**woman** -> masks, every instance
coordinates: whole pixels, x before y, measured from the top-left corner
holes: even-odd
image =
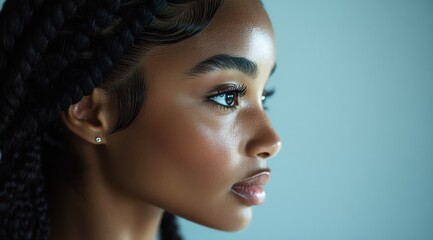
[[[241,230],[251,220],[251,207],[264,202],[265,194],[262,187],[268,180],[270,175],[266,160],[280,151],[280,141],[265,114],[263,102],[270,93],[263,88],[275,65],[274,37],[272,28],[260,0],[218,0],[196,1],[187,0],[121,1],[88,0],[40,1],[11,0],[6,2],[1,13],[2,35],[0,66],[1,76],[0,134],[1,152],[0,239],[154,239],[160,226],[162,239],[178,239],[173,213],[209,227],[229,231]]]

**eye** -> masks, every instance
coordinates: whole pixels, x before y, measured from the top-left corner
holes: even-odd
[[[246,87],[242,85],[243,86],[236,86],[230,85],[232,86],[227,86],[227,88],[218,90],[217,93],[212,95],[206,98],[221,107],[228,109],[232,109],[236,108],[239,104],[239,98],[245,95],[246,89]]]
[[[237,97],[238,99],[238,94],[234,92],[231,92],[227,93],[219,93],[221,94],[208,98],[215,102],[221,105],[226,107],[230,107],[234,106],[235,103],[238,104]]]
[[[268,108],[266,105],[266,100],[272,96],[275,92],[275,90],[273,89],[267,90],[268,89],[264,90],[264,91],[261,98],[262,104],[263,105],[265,110],[269,109]]]

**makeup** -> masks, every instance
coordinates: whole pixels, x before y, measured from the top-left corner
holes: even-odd
[[[236,109],[239,105],[239,99],[245,95],[248,88],[244,85],[234,85],[231,84],[227,86],[221,86],[217,89],[215,90],[216,92],[206,98],[208,99],[206,100],[210,101],[220,107],[224,108],[228,110],[232,110]]]
[[[251,205],[258,205],[264,202],[266,196],[266,192],[264,191],[263,186],[269,181],[270,177],[270,171],[264,171],[246,179],[232,186],[231,191],[236,195],[246,202],[246,204]]]

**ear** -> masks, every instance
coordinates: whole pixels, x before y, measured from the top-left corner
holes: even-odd
[[[84,97],[77,103],[69,107],[66,111],[61,114],[62,119],[66,127],[73,133],[83,140],[93,144],[103,144],[107,142],[107,137],[113,129],[117,121],[117,116],[116,111],[111,107],[116,105],[112,104],[112,98],[101,89],[95,88],[92,94]]]

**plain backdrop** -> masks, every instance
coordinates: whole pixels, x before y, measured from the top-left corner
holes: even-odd
[[[180,227],[187,240],[257,240],[261,239],[314,240],[433,240],[433,0],[263,0],[270,15],[277,35],[278,68],[268,85],[277,89],[276,95],[268,101],[269,115],[283,142],[283,147],[279,155],[268,161],[274,172],[267,188],[268,197],[264,205],[254,208],[254,218],[248,228],[238,233],[219,232],[181,219]]]

